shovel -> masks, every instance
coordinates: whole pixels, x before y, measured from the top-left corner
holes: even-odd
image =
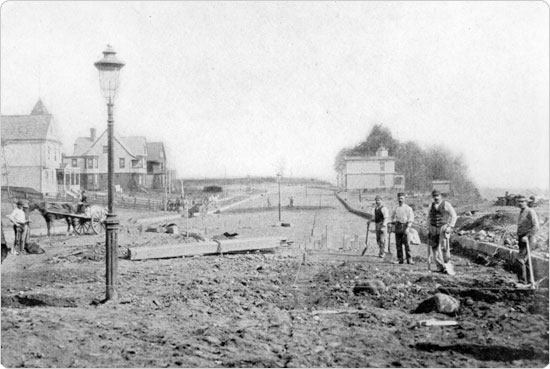
[[[362,257],[366,253],[368,246],[369,231],[370,223],[372,222],[368,221],[367,224],[367,228],[365,242],[365,247],[362,252],[361,255]]]
[[[431,257],[432,259],[431,250],[430,241],[428,241],[427,248],[427,259],[428,271],[431,272]]]
[[[445,262],[444,264],[445,270],[446,271],[448,275],[454,276],[456,274],[454,270],[454,266],[451,264],[450,259],[450,239],[445,235],[441,235],[446,238],[445,239],[445,249],[443,253],[443,258]]]
[[[393,255],[392,255],[390,246],[391,242],[391,229],[393,228],[390,226],[394,224],[392,223],[388,223],[387,228],[388,226],[388,250],[386,254],[384,256],[384,262],[391,262],[393,258]]]
[[[532,266],[531,256],[530,251],[530,246],[528,237],[526,237],[526,245],[528,260],[530,279],[531,284],[531,288],[534,289],[536,288]]]

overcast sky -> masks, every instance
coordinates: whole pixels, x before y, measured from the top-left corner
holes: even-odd
[[[163,140],[168,147],[171,164],[183,177],[194,177],[275,175],[280,165],[285,165],[285,175],[315,177],[335,181],[334,157],[341,148],[357,144],[364,139],[374,124],[384,124],[400,141],[413,140],[423,145],[440,144],[465,157],[474,181],[481,186],[516,187],[549,187],[549,7],[543,2],[326,2],[105,2],[10,2],[1,5],[1,114],[28,114],[40,96],[63,132],[64,151],[70,155],[75,138],[88,135],[91,126],[101,132],[106,128],[106,106],[99,89],[98,74],[92,63],[100,59],[107,43],[112,45],[126,65],[122,70],[120,91],[115,102],[115,132],[122,136],[144,136],[150,141]]]

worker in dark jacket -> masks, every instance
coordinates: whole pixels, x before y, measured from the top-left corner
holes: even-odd
[[[539,229],[539,224],[536,212],[531,208],[527,206],[527,198],[521,195],[518,199],[518,206],[521,208],[518,219],[517,231],[519,251],[516,262],[517,264],[517,270],[518,282],[521,284],[529,284],[528,278],[529,272],[527,242],[528,242],[532,251],[536,246],[536,234]]]
[[[439,272],[450,274],[454,274],[450,262],[450,235],[457,220],[457,216],[456,212],[450,203],[441,199],[441,193],[437,190],[432,190],[433,201],[429,208],[429,224],[428,228],[429,234],[428,242],[433,256]]]
[[[388,238],[388,225],[390,214],[388,209],[383,203],[381,197],[377,195],[375,198],[376,206],[374,210],[374,216],[376,236],[377,243],[379,247],[379,257],[382,258],[384,257],[386,248],[386,242]]]

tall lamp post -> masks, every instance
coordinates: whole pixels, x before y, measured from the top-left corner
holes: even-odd
[[[281,172],[277,173],[278,192],[278,215],[279,223],[281,220],[281,199],[280,184],[282,176]]]
[[[113,129],[114,125],[113,110],[116,93],[119,86],[119,78],[120,70],[125,64],[116,57],[116,53],[110,45],[103,52],[104,57],[93,65],[98,69],[100,86],[102,92],[107,102],[108,120],[107,119],[108,133],[108,202],[107,219],[105,220],[106,230],[106,301],[111,300],[116,300],[118,296],[115,288],[116,284],[117,268],[117,249],[118,227],[119,223],[116,217],[113,206],[114,194],[114,160]]]

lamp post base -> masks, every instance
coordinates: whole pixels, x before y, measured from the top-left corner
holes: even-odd
[[[118,294],[116,290],[117,263],[118,257],[117,251],[118,245],[118,234],[119,222],[115,214],[108,214],[105,221],[106,231],[106,243],[105,241],[106,249],[106,300],[114,300],[118,299]]]

